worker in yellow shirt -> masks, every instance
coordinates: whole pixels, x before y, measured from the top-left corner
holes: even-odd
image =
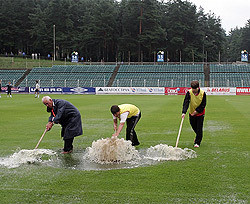
[[[137,106],[130,104],[122,104],[120,105],[113,105],[111,108],[111,112],[113,116],[114,128],[115,133],[113,135],[114,137],[118,137],[124,126],[125,122],[127,123],[126,134],[126,140],[130,140],[131,141],[133,146],[136,146],[140,144],[138,140],[137,135],[135,131],[135,127],[141,117],[141,112]],[[119,126],[117,126],[117,119],[121,120]]]
[[[192,128],[196,134],[196,137],[194,143],[194,147],[198,148],[199,147],[202,140],[203,134],[203,125],[205,113],[206,99],[206,93],[202,90],[200,89],[199,85],[199,81],[192,81],[191,84],[191,89],[186,93],[185,98],[183,104],[182,114],[182,118],[184,118],[188,108],[189,106],[189,120],[192,127]]]

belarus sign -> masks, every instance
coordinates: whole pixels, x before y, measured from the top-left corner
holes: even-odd
[[[236,95],[236,88],[234,87],[202,87],[204,88],[200,88],[205,91],[207,95]]]
[[[203,89],[207,95],[236,95],[236,88],[234,87],[201,87],[202,91]],[[188,92],[187,91],[191,89],[191,87],[165,87],[165,95],[184,95]]]

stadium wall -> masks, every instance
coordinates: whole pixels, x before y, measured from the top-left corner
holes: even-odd
[[[190,88],[191,87],[40,87],[40,94],[71,94],[102,95],[185,95]],[[205,91],[207,95],[250,95],[250,87],[200,87]],[[34,94],[35,90],[35,87],[12,87],[12,93],[27,93]],[[2,86],[2,93],[7,93],[7,88]]]

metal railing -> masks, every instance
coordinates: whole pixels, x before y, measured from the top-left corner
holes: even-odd
[[[190,82],[186,77],[184,80],[178,81],[173,79],[169,80],[157,79],[153,80],[145,79],[118,79],[113,81],[112,87],[190,87]],[[106,87],[109,81],[105,79],[97,79],[83,80],[79,79],[75,80],[68,80],[64,79],[60,80],[50,79],[52,80],[39,80],[40,86],[45,87]],[[223,79],[219,80],[211,79],[210,82],[210,87],[250,87],[250,80],[244,79],[237,80],[227,79]],[[30,80],[26,78],[22,82],[19,86],[22,87],[35,87],[35,80]],[[16,79],[9,80],[9,79],[0,79],[2,82],[2,86],[6,86],[10,81],[13,86],[16,82]],[[205,85],[204,79],[198,79],[201,87]]]

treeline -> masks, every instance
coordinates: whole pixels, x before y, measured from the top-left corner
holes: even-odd
[[[154,61],[157,51],[164,51],[169,61],[196,62],[234,61],[239,60],[241,50],[245,49],[250,50],[250,19],[244,28],[232,30],[228,36],[222,28],[220,18],[211,13],[205,13],[203,8],[198,8],[192,3],[188,1],[178,0],[169,0],[168,2],[153,0],[123,0],[119,1],[111,0],[0,0],[0,54],[11,53],[16,54],[24,52],[29,55],[32,53],[40,53],[41,56],[53,55],[54,49],[54,31],[53,27],[55,27],[55,47],[57,59],[69,58],[72,51],[77,51],[84,60],[99,61]]]

